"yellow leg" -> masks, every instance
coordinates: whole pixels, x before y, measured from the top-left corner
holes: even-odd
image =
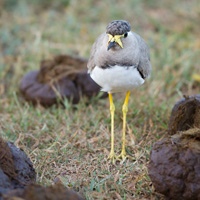
[[[111,151],[108,158],[110,158],[114,164],[115,160],[116,156],[115,157],[114,150],[114,117],[115,107],[112,99],[112,95],[113,94],[109,93],[110,106],[111,118]]]
[[[117,159],[122,158],[122,160],[123,162],[126,158],[125,143],[125,139],[126,123],[126,117],[128,110],[128,103],[130,92],[129,90],[126,95],[126,97],[122,108],[123,114],[123,132],[122,145],[122,149],[121,154],[117,157],[119,158]]]

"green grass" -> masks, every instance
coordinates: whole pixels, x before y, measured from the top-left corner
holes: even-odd
[[[3,0],[0,5],[0,134],[4,139],[14,142],[18,147],[22,148],[31,159],[37,172],[37,182],[46,185],[52,184],[58,176],[65,185],[78,191],[87,199],[161,199],[162,197],[154,191],[149,177],[147,168],[150,151],[154,142],[167,136],[168,121],[173,104],[184,95],[193,95],[199,92],[199,84],[194,82],[191,77],[194,72],[200,74],[199,57],[200,50],[199,30],[200,4],[198,0],[188,1],[175,0],[162,1],[130,0],[105,2],[101,1],[84,0],[82,4],[77,0],[62,0],[60,4],[45,0],[32,2],[23,0],[19,1]],[[124,19],[130,21],[134,31],[144,37],[150,48],[152,65],[153,69],[151,79],[131,94],[127,119],[128,123],[126,140],[127,152],[132,157],[123,164],[112,165],[107,159],[110,148],[110,116],[108,99],[99,100],[94,98],[88,106],[86,100],[82,99],[78,105],[74,106],[66,100],[64,109],[60,106],[53,106],[47,109],[40,106],[34,107],[26,102],[19,93],[18,86],[23,75],[28,71],[39,68],[40,61],[45,58],[51,58],[58,54],[78,54],[84,57],[88,57],[92,44],[97,36],[104,31],[107,24],[114,19]],[[115,151],[120,154],[122,131],[122,114],[121,107],[125,97],[125,94],[116,94],[113,99],[116,106],[115,125]]]

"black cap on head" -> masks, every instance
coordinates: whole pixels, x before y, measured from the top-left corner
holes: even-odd
[[[131,29],[130,23],[126,21],[122,20],[116,20],[114,21],[113,21],[108,24],[106,33],[108,33],[114,36],[115,35],[121,35],[125,33],[125,32],[129,32]]]

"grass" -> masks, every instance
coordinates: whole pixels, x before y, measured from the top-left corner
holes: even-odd
[[[192,80],[193,73],[200,74],[199,57],[200,50],[199,29],[200,4],[198,0],[154,1],[139,0],[109,1],[111,2],[86,0],[81,3],[77,0],[63,0],[58,3],[44,0],[31,2],[23,0],[18,1],[8,0],[2,0],[0,8],[0,134],[4,139],[13,142],[25,151],[33,163],[37,173],[37,182],[46,185],[51,184],[59,178],[65,185],[78,191],[87,199],[162,199],[162,196],[154,191],[147,169],[151,147],[155,141],[167,136],[168,121],[173,104],[184,95],[198,94],[200,85]],[[78,105],[74,106],[66,100],[64,109],[59,106],[53,106],[47,109],[40,106],[35,107],[24,101],[19,92],[18,86],[23,75],[30,70],[38,69],[40,61],[45,58],[50,58],[58,54],[78,54],[84,57],[88,57],[92,44],[97,36],[104,31],[107,24],[114,19],[124,19],[130,21],[134,31],[143,36],[150,47],[153,70],[151,78],[142,86],[134,91],[130,96],[126,142],[127,152],[132,157],[123,164],[117,163],[115,167],[106,159],[110,149],[110,116],[108,99],[101,100],[95,97],[88,106],[87,100],[82,99]],[[122,114],[121,107],[125,97],[125,94],[116,94],[113,99],[116,106],[115,129],[115,150],[119,155],[121,148],[122,126]]]

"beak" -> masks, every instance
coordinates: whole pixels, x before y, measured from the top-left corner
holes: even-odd
[[[115,45],[115,41],[111,42],[111,40],[108,45],[107,51],[108,50],[109,52],[110,48],[111,48]]]
[[[108,46],[107,50],[108,50],[114,46],[116,42],[122,49],[123,47],[123,45],[120,38],[124,35],[118,35],[112,36],[112,35],[107,33],[108,37],[109,35],[108,45],[106,46]]]

